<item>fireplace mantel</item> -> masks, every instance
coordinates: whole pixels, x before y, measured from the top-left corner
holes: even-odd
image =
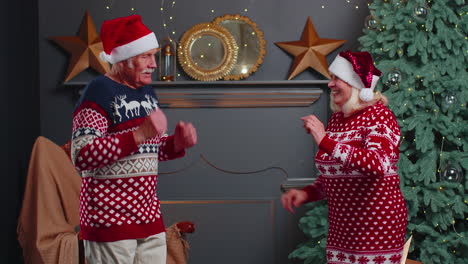
[[[164,82],[153,82],[152,86],[156,89],[161,107],[166,108],[209,108],[232,107],[306,107],[318,100],[323,92],[323,88],[326,88],[327,80],[297,81],[220,81],[210,82],[188,81]],[[63,85],[75,87],[81,91],[87,83],[85,82],[68,82]]]

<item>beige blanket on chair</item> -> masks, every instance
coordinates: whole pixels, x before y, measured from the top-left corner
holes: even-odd
[[[22,207],[17,228],[18,239],[22,248],[25,263],[38,264],[44,263],[51,264],[59,263],[74,264],[78,263],[78,241],[75,229],[79,224],[79,194],[81,183],[81,179],[68,157],[62,148],[44,137],[38,137],[33,148],[30,161]]]
[[[23,250],[24,262],[28,264],[78,264],[79,260],[78,240],[75,228],[79,225],[79,195],[81,183],[81,178],[64,150],[53,142],[43,137],[38,137],[33,147],[30,161],[22,207],[17,228],[18,239]],[[186,264],[188,257],[188,244],[175,223],[167,229],[167,243],[168,251],[167,264]]]
[[[167,251],[167,259],[166,264],[186,264],[188,260],[188,254],[189,246],[187,242],[184,237],[186,235],[182,233],[177,226],[177,224],[173,224],[168,228],[166,229]]]

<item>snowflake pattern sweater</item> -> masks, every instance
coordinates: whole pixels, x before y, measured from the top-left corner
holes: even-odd
[[[329,212],[329,229],[327,241],[327,259],[329,264],[399,264],[404,244],[407,221],[407,211],[404,199],[399,188],[400,183],[396,165],[399,157],[399,149],[400,131],[399,126],[392,112],[384,105],[378,103],[364,109],[346,119],[341,112],[333,114],[327,126],[326,135],[320,144],[315,161],[321,174],[313,184],[303,189],[308,193],[310,201],[314,201],[326,198],[328,202]]]
[[[167,160],[182,157],[186,152],[173,153],[173,136],[154,137],[137,146],[134,140],[132,131],[136,129],[150,112],[158,107],[157,98],[150,86],[146,86],[134,89],[118,83],[105,76],[100,76],[88,84],[73,114],[72,143],[72,161],[82,177],[82,184],[80,194],[80,222],[82,238],[86,240],[101,242],[109,242],[126,239],[142,238],[165,231],[160,209],[160,204],[156,192],[158,172],[158,161]]]

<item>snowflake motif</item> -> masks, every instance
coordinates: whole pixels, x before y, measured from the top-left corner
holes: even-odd
[[[355,138],[360,134],[356,131],[354,131],[349,134],[349,138]]]
[[[377,256],[372,260],[377,264],[383,264],[385,262],[386,258],[383,256]]]
[[[393,263],[399,263],[401,259],[402,256],[400,255],[393,255],[390,257],[390,261]]]
[[[393,134],[390,134],[390,138],[392,142],[396,142],[397,141],[397,137]]]
[[[330,139],[334,140],[338,137],[337,136],[336,134],[332,134],[328,137],[330,137]]]
[[[341,144],[339,147],[339,149],[341,153],[345,153],[347,151],[348,147],[345,145]]]
[[[332,167],[331,166],[328,170],[329,173],[333,175],[335,175],[337,172],[336,168]]]
[[[366,257],[365,256],[361,256],[358,260],[358,264],[368,264],[370,260]]]
[[[386,134],[386,130],[385,126],[381,125],[380,125],[376,128],[376,132],[380,134]]]
[[[356,256],[355,255],[351,255],[350,257],[349,255],[349,259],[350,263],[355,263],[356,261]]]
[[[347,136],[344,134],[340,134],[342,135],[338,136],[338,141],[344,141],[342,140],[346,139]]]
[[[325,167],[321,165],[317,167],[319,171],[320,171],[325,174],[327,171]]]
[[[350,168],[346,167],[342,167],[338,170],[342,172],[342,174],[348,174],[352,172],[353,170]]]
[[[327,254],[327,259],[329,260],[333,259],[334,255],[331,251],[328,251]]]
[[[363,128],[357,132],[360,137],[364,137],[367,133],[367,129],[365,128]]]
[[[345,253],[344,255],[341,251],[337,256],[336,256],[339,261],[345,261],[346,259]]]

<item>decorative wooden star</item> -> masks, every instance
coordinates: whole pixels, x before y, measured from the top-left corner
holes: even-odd
[[[328,71],[328,66],[326,56],[334,50],[343,44],[347,40],[327,39],[319,38],[314,26],[311,21],[310,16],[308,18],[300,40],[287,42],[275,42],[275,44],[288,53],[295,56],[294,63],[291,68],[288,79],[290,80],[305,70],[310,67],[330,79],[331,78]]]
[[[81,25],[79,36],[55,36],[50,38],[69,53],[71,54],[71,58],[69,64],[66,77],[65,78],[65,83],[81,72],[90,67],[102,74],[103,74],[111,70],[109,64],[99,59],[99,55],[103,48],[101,40],[96,30],[93,22],[88,12],[86,12]]]

